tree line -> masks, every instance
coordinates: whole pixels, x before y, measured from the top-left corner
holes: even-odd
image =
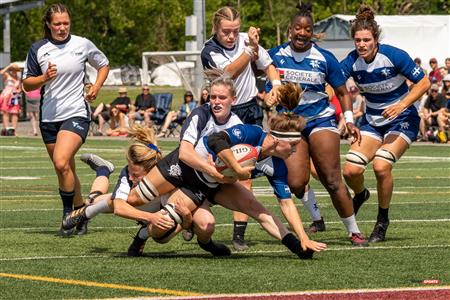
[[[186,38],[184,34],[185,30],[185,17],[193,14],[193,5],[192,0],[72,0],[64,1],[46,0],[44,5],[61,2],[68,6],[72,14],[72,33],[86,37],[95,43],[109,58],[112,68],[127,64],[141,65],[141,53],[145,51],[175,51],[184,50]],[[246,31],[249,26],[257,26],[261,28],[261,45],[267,48],[272,47],[286,40],[286,31],[291,17],[296,11],[297,0],[237,0],[233,1],[215,0],[205,0],[206,20],[206,39],[211,35],[211,21],[213,13],[220,7],[224,5],[232,5],[240,11],[242,22],[241,30]],[[11,61],[17,61],[24,60],[31,44],[43,37],[42,17],[45,7],[11,14]],[[380,15],[384,14],[388,15],[399,14],[405,15],[430,14],[450,14],[450,5],[448,0],[369,0],[364,3],[371,5]],[[354,14],[361,2],[354,0],[314,0],[313,5],[313,12],[315,21],[322,20],[334,14]],[[0,36],[0,46],[4,42]]]

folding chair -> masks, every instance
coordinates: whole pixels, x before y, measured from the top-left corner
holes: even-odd
[[[171,107],[173,95],[172,93],[158,93],[152,95],[155,97],[156,103],[156,109],[154,113],[152,114],[151,119],[153,123],[156,133],[158,133],[163,124],[168,113],[171,109]]]

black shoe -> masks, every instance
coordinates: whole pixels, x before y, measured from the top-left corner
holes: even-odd
[[[389,220],[385,221],[387,222],[379,221],[377,221],[374,227],[373,231],[370,236],[368,242],[371,243],[375,243],[380,242],[385,240],[386,233],[389,225]]]
[[[111,174],[112,173],[113,173],[115,169],[114,165],[109,161],[104,159],[97,155],[93,154],[85,153],[80,156],[80,160],[87,164],[91,167],[91,169],[95,171],[100,167],[107,167]]]
[[[363,203],[369,199],[370,195],[370,193],[368,189],[364,189],[363,191],[355,195],[352,200],[353,202],[354,214],[356,215],[358,212]]]
[[[75,227],[89,220],[86,216],[86,213],[85,213],[87,206],[83,206],[82,208],[76,210],[71,212],[71,213],[66,215],[63,219],[62,224],[62,228],[65,230],[73,229]]]
[[[232,240],[232,244],[235,250],[238,251],[245,251],[249,249],[249,247],[243,239],[239,237],[236,237]]]
[[[6,128],[3,128],[1,131],[1,136],[7,136],[7,132]]]
[[[324,221],[322,216],[322,218],[320,220],[314,221],[313,222],[307,230],[306,228],[306,232],[310,234],[318,232],[324,232],[326,229]]]
[[[144,248],[146,243],[147,239],[143,239],[139,237],[139,233],[142,229],[147,227],[147,225],[143,224],[136,234],[134,238],[133,237],[133,241],[129,247],[127,253],[128,256],[133,257],[138,257],[143,255]]]
[[[187,229],[182,231],[182,236],[185,241],[191,241],[193,238],[194,234],[192,228]]]
[[[75,230],[77,235],[83,235],[87,234],[88,229],[87,224],[88,226],[89,219],[86,219],[86,220],[77,224]]]
[[[198,243],[201,248],[206,251],[211,253],[212,255],[217,257],[224,256],[229,256],[231,255],[231,251],[225,244],[217,243],[215,242],[211,239],[208,243],[204,244],[197,240]]]

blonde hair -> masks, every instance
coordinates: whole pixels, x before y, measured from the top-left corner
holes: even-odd
[[[236,90],[231,75],[223,70],[215,68],[211,68],[213,69],[205,69],[204,71],[204,75],[205,79],[209,82],[210,89],[210,91],[213,86],[222,85],[228,88],[229,91],[231,96],[234,97],[236,96]]]
[[[152,168],[158,161],[162,159],[162,155],[160,150],[157,147],[155,134],[153,129],[148,127],[143,127],[137,124],[136,124],[131,128],[129,130],[129,135],[131,138],[131,144],[128,149],[126,156],[128,161],[136,165],[139,165],[143,167],[145,171],[149,172]]]
[[[234,8],[229,6],[224,6],[216,11],[213,15],[212,25],[212,34],[215,34],[220,25],[221,20],[234,21],[237,19],[240,19],[240,15],[238,11]]]

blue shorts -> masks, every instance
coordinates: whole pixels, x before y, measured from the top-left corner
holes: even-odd
[[[334,115],[332,116],[320,118],[315,119],[308,122],[307,123],[305,127],[301,132],[304,137],[307,138],[313,133],[317,131],[324,130],[329,130],[338,133],[335,116]]]
[[[262,127],[263,119],[264,116],[262,107],[258,105],[256,98],[255,96],[254,98],[246,103],[241,104],[233,106],[232,105],[231,111],[237,115],[244,124],[247,124],[258,125]]]
[[[391,134],[398,135],[410,144],[416,140],[419,131],[420,117],[415,114],[401,114],[395,119],[389,123],[385,125],[381,126],[376,126],[369,124],[364,115],[361,123],[360,130],[361,134],[374,138],[382,142],[387,135]]]
[[[57,137],[58,132],[62,130],[70,131],[75,133],[79,135],[84,143],[87,136],[89,130],[90,120],[86,118],[80,117],[75,117],[59,122],[40,122],[40,128],[43,140],[45,144],[52,144],[56,143]]]

